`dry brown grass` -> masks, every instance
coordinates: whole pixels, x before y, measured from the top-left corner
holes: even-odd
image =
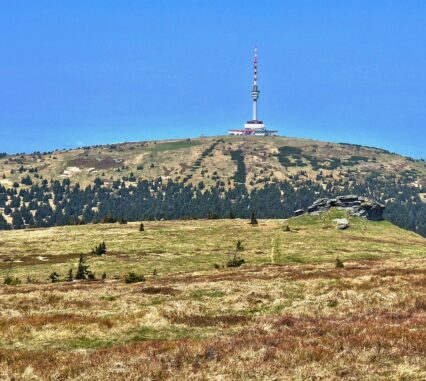
[[[28,232],[6,232],[0,251],[22,257],[40,255],[45,246],[53,259],[67,246],[74,262],[75,251],[99,234],[110,237],[115,254],[88,261],[98,274],[99,266],[116,266],[117,273],[134,268],[149,275],[145,283],[125,284],[120,278],[94,282],[26,283],[16,286],[0,286],[0,380],[248,380],[424,380],[426,376],[426,279],[425,240],[409,232],[405,232],[386,223],[370,223],[366,234],[354,219],[348,232],[322,229],[322,220],[301,218],[288,221],[294,232],[282,232],[282,221],[263,221],[254,229],[244,221],[159,222],[147,224],[148,230],[141,236],[134,225],[114,226],[104,225],[40,230],[27,247]],[[214,269],[213,264],[220,258],[226,259],[235,246],[236,230],[243,239],[245,250],[242,254],[248,262],[243,267]],[[32,266],[14,263],[13,274],[25,274],[31,268],[35,274],[48,273],[65,263],[60,260]],[[337,253],[344,260],[345,268],[334,268]],[[273,264],[270,255],[272,238],[276,244]],[[81,239],[72,246],[66,238],[72,235]],[[162,269],[157,276],[150,275],[153,268]],[[133,240],[126,252],[122,243]],[[146,253],[141,261],[140,252]]]
[[[387,260],[367,264],[354,262],[346,269],[335,269],[328,264],[316,265],[247,267],[233,270],[223,270],[197,277],[188,282],[184,274],[152,278],[147,285],[126,285],[121,282],[27,285],[20,287],[2,287],[0,295],[1,318],[0,333],[0,378],[7,380],[106,379],[118,380],[203,379],[292,379],[333,380],[349,379],[364,380],[421,380],[425,378],[426,336],[425,260],[421,259]]]

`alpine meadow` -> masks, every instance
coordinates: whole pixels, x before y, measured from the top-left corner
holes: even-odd
[[[213,2],[186,0],[123,2],[75,0],[71,2],[4,2],[0,17],[0,381],[426,381],[426,51],[426,1],[383,2],[218,0]]]

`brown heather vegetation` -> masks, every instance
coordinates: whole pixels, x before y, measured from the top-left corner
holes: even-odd
[[[351,218],[349,230],[324,229],[330,219],[342,214],[334,210],[328,218],[303,216],[285,221],[260,220],[258,226],[252,227],[245,221],[145,222],[146,230],[142,235],[138,230],[139,224],[82,226],[0,233],[0,259],[9,259],[0,269],[0,280],[9,272],[24,282],[19,286],[0,286],[0,380],[356,380],[426,380],[426,240],[413,233],[401,230],[386,222],[374,223]],[[104,270],[109,274],[106,281],[48,283],[47,276],[54,270],[64,278],[71,265],[75,268],[79,252],[87,253],[87,263],[99,276]],[[234,252],[237,239],[242,241],[244,250],[239,253],[247,262],[239,268],[221,267]],[[131,270],[146,274],[146,283],[125,284],[120,276]],[[109,252],[103,257],[88,254],[93,244],[105,240]],[[334,267],[337,255],[344,263],[344,268]],[[41,283],[25,283],[26,274]],[[31,257],[34,263],[26,264],[25,257]],[[48,261],[34,259],[44,254]],[[283,225],[290,225],[290,232],[283,229]],[[214,263],[222,264],[218,270],[213,267]],[[10,263],[11,258],[23,261]]]

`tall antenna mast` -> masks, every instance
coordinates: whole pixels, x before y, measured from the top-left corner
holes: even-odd
[[[260,91],[257,83],[258,65],[258,54],[257,47],[254,48],[253,73],[253,82],[251,91],[252,103],[252,119],[248,121],[244,124],[244,129],[233,129],[229,130],[229,135],[250,136],[276,136],[278,131],[274,130],[267,130],[264,122],[258,119],[257,110],[257,101],[259,97]]]
[[[253,101],[253,110],[252,119],[253,121],[257,121],[257,99],[259,98],[259,94],[260,92],[257,85],[257,47],[255,47],[254,54],[254,79],[251,93]]]
[[[258,84],[257,83],[257,47],[255,47],[254,54],[254,85]]]

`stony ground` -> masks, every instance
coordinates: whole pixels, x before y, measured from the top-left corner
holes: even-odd
[[[155,380],[167,379],[234,380],[425,380],[426,371],[426,240],[410,232],[403,231],[385,222],[375,223],[351,218],[348,231],[336,231],[332,219],[341,216],[342,212],[333,211],[328,215],[316,217],[304,216],[286,221],[260,221],[257,227],[250,226],[247,221],[183,221],[145,223],[146,232],[138,232],[138,224],[118,225],[94,225],[22,231],[1,232],[0,237],[1,279],[8,273],[21,279],[23,284],[15,286],[0,286],[0,380]],[[108,272],[106,281],[48,283],[47,276],[53,269],[64,277],[70,268],[75,268],[79,253],[85,253],[89,266],[98,274]],[[243,249],[237,253],[247,261],[239,268],[221,267],[235,254],[236,240],[241,240]],[[121,275],[130,270],[143,272],[147,279],[144,283],[125,284]],[[102,240],[107,244],[107,256],[99,257],[89,254],[90,248]],[[335,268],[336,256],[344,262],[344,268]]]

